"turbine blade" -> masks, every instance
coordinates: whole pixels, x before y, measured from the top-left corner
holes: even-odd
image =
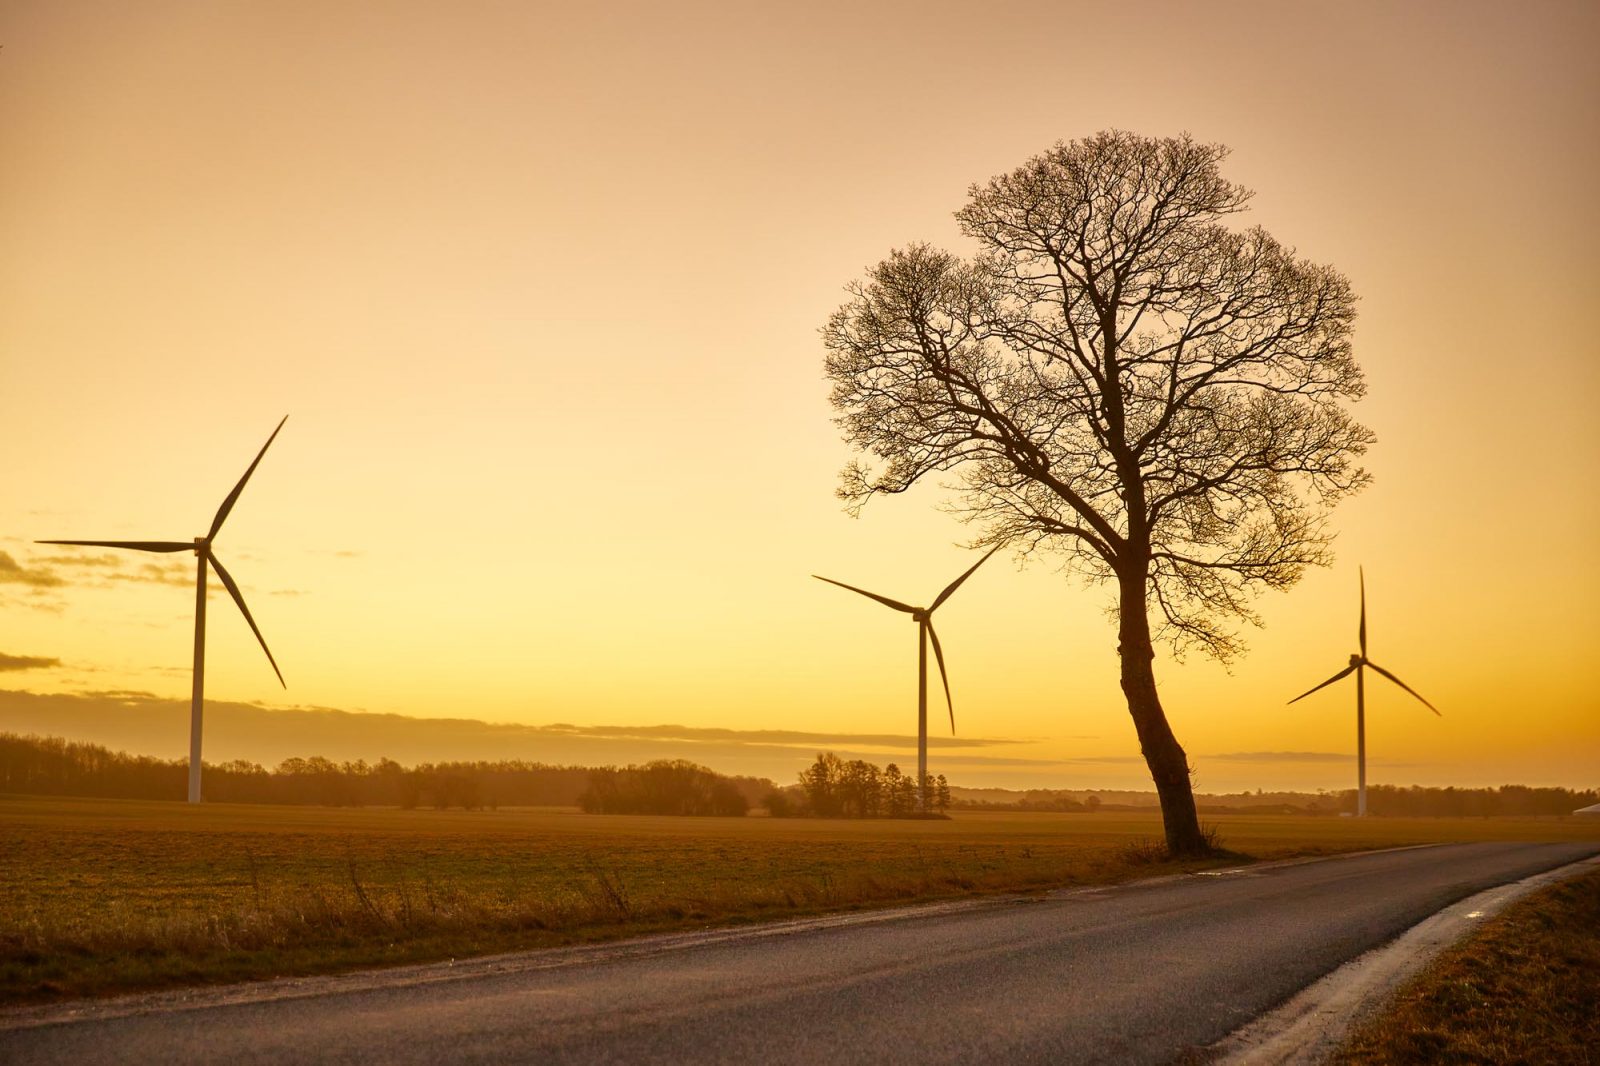
[[[1343,678],[1357,669],[1357,665],[1351,665],[1313,688],[1289,701],[1290,704],[1306,697],[1318,690]]]
[[[816,575],[811,575],[817,579],[847,589],[877,601],[894,609],[907,613],[916,613],[917,609],[908,605],[845,583]]]
[[[923,623],[931,640],[944,689],[949,710],[950,720],[953,735],[955,731],[953,711],[953,701],[951,697],[942,649],[930,619]]]
[[[84,540],[40,540],[34,542],[41,544],[109,547],[160,553],[167,553],[195,549],[194,541],[183,542],[161,541],[106,541]]]
[[[972,575],[985,561],[999,550],[1004,545],[997,545],[988,552],[970,568],[943,590],[928,609],[930,612],[936,609],[952,595],[954,591]]]
[[[1364,589],[1364,572],[1363,568],[1357,568],[1360,582],[1360,604],[1359,648],[1361,656],[1365,660],[1367,653],[1366,615]]]
[[[287,414],[280,422],[234,488],[220,506],[206,538],[208,542],[216,536],[252,474],[287,419]]]
[[[1442,717],[1442,713],[1427,700],[1393,674],[1379,666],[1369,661],[1366,665],[1401,687],[1420,701],[1437,715]]]
[[[268,658],[281,684],[286,688],[286,683],[270,651],[245,602],[237,585],[217,558],[208,552],[207,557],[210,564],[215,570],[242,613]]]

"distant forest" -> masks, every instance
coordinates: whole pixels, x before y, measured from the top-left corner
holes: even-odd
[[[204,764],[203,793],[207,801],[240,803],[478,809],[505,806],[578,806],[605,813],[741,814],[775,788],[771,780],[721,775],[688,762],[656,763],[622,769],[548,765],[523,761],[427,763],[408,768],[388,759],[336,763],[323,757],[289,758],[273,770],[245,761]],[[88,743],[0,733],[0,792],[133,799],[180,800],[186,796],[187,760],[128,755]]]
[[[503,806],[576,806],[595,813],[650,813],[696,815],[739,815],[759,806],[776,816],[851,817],[902,817],[915,813],[915,778],[891,764],[885,769],[825,752],[790,786],[781,789],[768,779],[724,775],[681,759],[626,767],[559,766],[523,761],[425,763],[407,768],[390,759],[337,763],[322,757],[290,758],[271,770],[243,760],[204,766],[204,795],[215,802],[419,808],[493,808]],[[187,762],[124,754],[86,743],[0,732],[0,793],[181,801],[186,794]],[[1368,787],[1368,811],[1379,816],[1557,816],[1600,802],[1600,791],[1506,785],[1492,789],[1377,786]],[[1107,790],[1011,790],[950,787],[941,776],[929,779],[933,810],[1005,810],[1085,813],[1153,809],[1155,793]],[[1279,813],[1331,816],[1355,811],[1354,789],[1336,792],[1262,792],[1196,796],[1202,812]]]
[[[1600,790],[1577,790],[1555,787],[1537,788],[1519,785],[1477,788],[1369,785],[1368,810],[1370,815],[1396,817],[1569,816],[1574,810],[1600,802]],[[1084,812],[1146,810],[1154,808],[1158,799],[1154,793],[1076,790],[1033,790],[1018,793],[995,789],[973,790],[953,788],[952,809]],[[1338,791],[1310,793],[1284,792],[1195,795],[1200,812],[1214,814],[1242,813],[1265,814],[1273,813],[1331,816],[1356,812],[1356,789]]]

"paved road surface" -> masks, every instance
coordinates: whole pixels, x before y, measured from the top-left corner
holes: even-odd
[[[1598,853],[1597,845],[1470,844],[1402,850],[1102,889],[1063,891],[1034,901],[1004,900],[748,930],[651,939],[618,946],[537,953],[459,969],[336,980],[324,994],[263,998],[262,990],[198,994],[190,1004],[162,996],[73,1021],[0,1031],[0,1063],[209,1062],[227,1063],[516,1061],[544,1063],[986,1063],[1165,1063],[1218,1039],[1334,968],[1472,892]]]

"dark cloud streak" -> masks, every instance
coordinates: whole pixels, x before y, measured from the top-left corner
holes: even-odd
[[[35,557],[32,561],[37,565],[74,567],[100,567],[121,568],[125,562],[125,558],[108,553],[100,555],[75,555],[71,554]]]
[[[1224,762],[1269,763],[1341,763],[1353,761],[1355,757],[1353,753],[1277,751],[1259,751],[1257,752],[1237,752],[1206,755],[1201,758]]]
[[[15,656],[0,652],[0,672],[7,672],[60,667],[60,659],[34,656]]]
[[[47,569],[30,569],[21,565],[8,553],[0,552],[0,583],[18,584],[37,589],[60,587],[65,583],[59,576]]]
[[[191,564],[180,561],[156,562],[136,555],[102,554],[60,554],[33,557],[25,567],[7,553],[0,551],[0,583],[20,584],[38,590],[68,586],[98,588],[110,588],[117,582],[187,586],[194,582]],[[59,570],[79,570],[65,578]]]
[[[803,747],[847,744],[874,747],[904,747],[915,743],[915,736],[894,734],[864,734],[783,730],[744,730],[720,727],[689,727],[673,724],[646,726],[580,726],[562,723],[523,727],[545,733],[617,739],[656,739],[771,744]],[[1024,743],[1017,740],[993,738],[969,738],[929,736],[929,746],[971,748]]]

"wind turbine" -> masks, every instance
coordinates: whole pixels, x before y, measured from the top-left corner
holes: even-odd
[[[941,646],[932,625],[931,616],[975,570],[1001,547],[997,545],[944,589],[928,607],[914,607],[842,582],[817,575],[813,577],[868,597],[896,610],[910,614],[918,624],[919,637],[918,676],[918,810],[927,811],[927,689],[926,666],[928,643],[932,643],[949,708],[951,727],[954,734],[953,705]]]
[[[281,684],[286,688],[280,671],[235,582],[212,551],[212,543],[252,474],[287,419],[285,415],[239,481],[220,506],[207,534],[192,541],[146,541],[46,540],[36,542],[44,544],[106,547],[158,553],[169,553],[192,550],[198,558],[188,790],[188,803],[201,803],[201,754],[207,571],[208,565],[213,568],[236,603],[267,656]]]
[[[1369,668],[1393,682],[1420,701],[1437,715],[1443,716],[1432,704],[1393,674],[1367,659],[1367,645],[1364,585],[1364,572],[1358,570],[1361,593],[1359,633],[1359,653],[1351,655],[1346,668],[1313,688],[1289,701],[1290,705],[1354,672],[1357,679],[1358,800],[1357,816],[1366,816],[1367,806],[1364,724],[1364,668]]]

